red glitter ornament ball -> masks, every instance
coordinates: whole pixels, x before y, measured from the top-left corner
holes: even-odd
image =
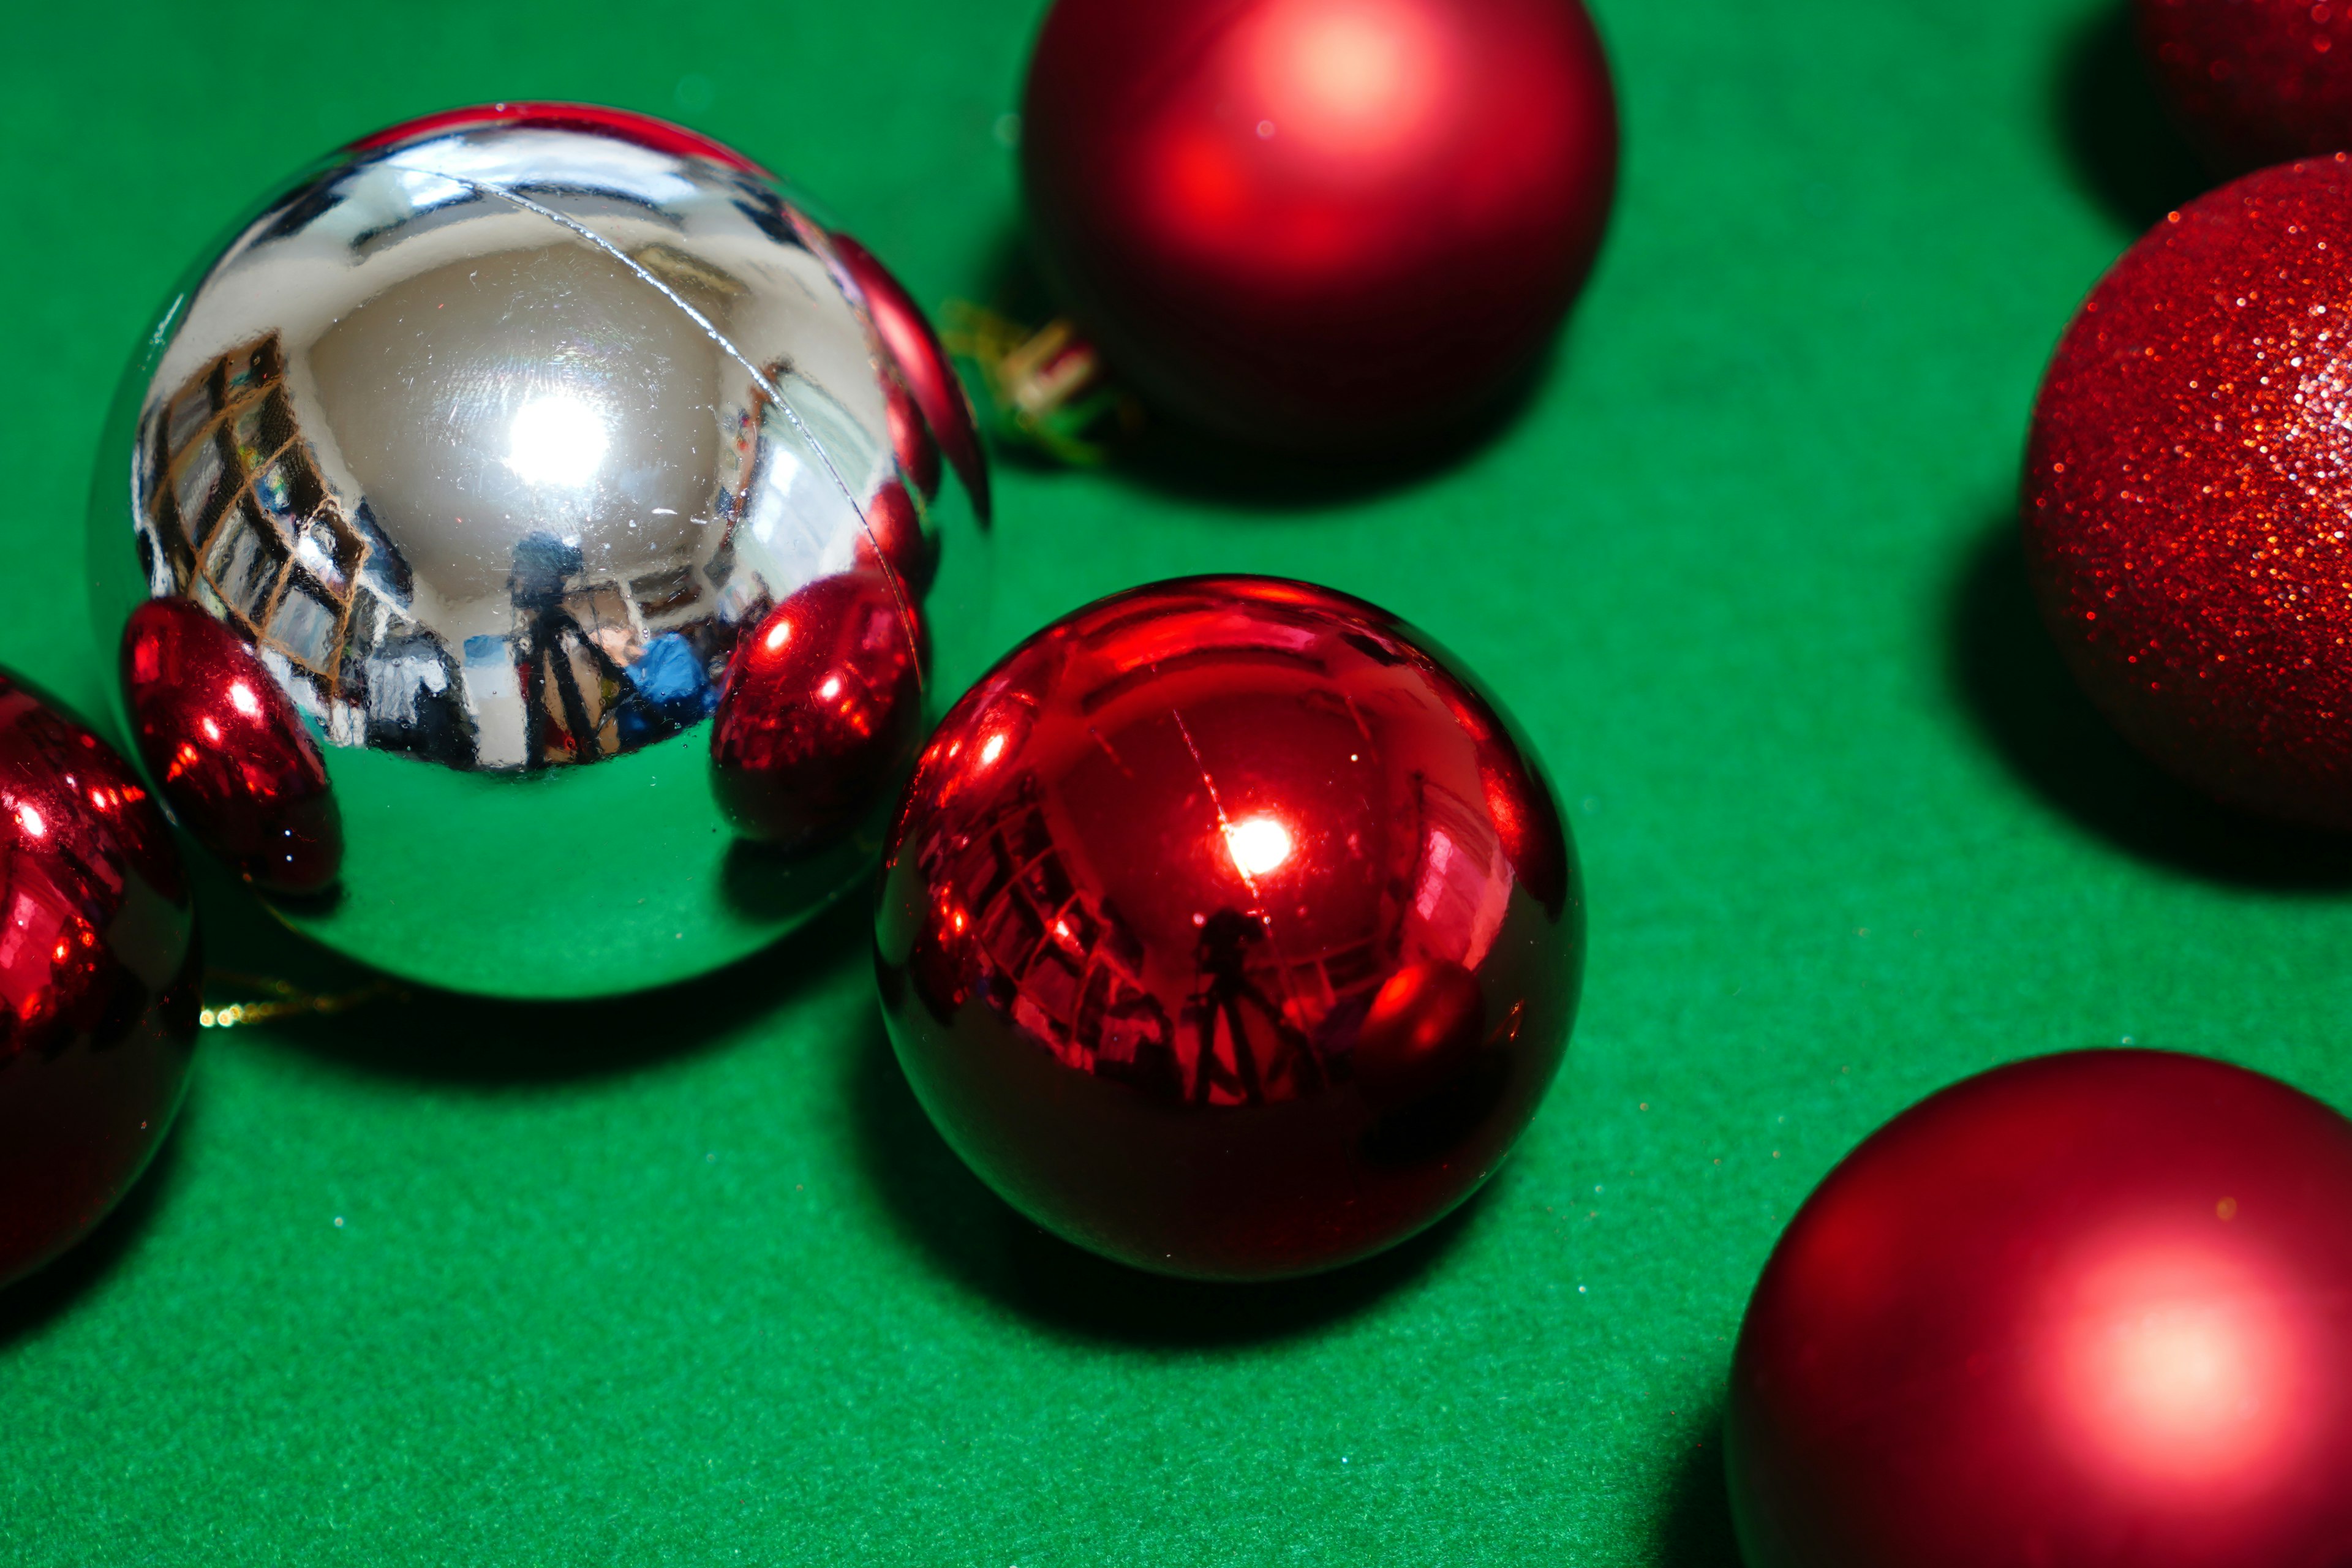
[[[2139,240],[2097,287],[2061,342],[2035,408],[2024,486],[2026,547],[2045,617],[2080,681],[2127,736],[2162,763],[2221,798],[2289,819],[2348,831],[2352,825],[2352,163],[2341,156],[2264,170],[2198,200]]]
[[[820,579],[793,594],[738,644],[714,721],[710,749],[714,791],[737,831],[792,851],[812,848],[838,838],[870,816],[915,755],[923,713],[919,632],[908,631],[908,610],[882,572],[860,571]]]
[[[123,689],[140,754],[152,778],[191,832],[247,880],[272,892],[312,895],[333,886],[344,851],[341,820],[320,750],[289,698],[238,635],[188,600],[157,599],[142,603],[125,623],[121,658]]]
[[[1596,253],[1612,194],[1617,153],[1616,110],[1604,52],[1579,0],[1058,0],[1046,19],[1030,67],[1022,130],[1025,192],[1037,239],[1055,279],[1118,370],[1152,401],[1202,425],[1268,446],[1348,451],[1422,437],[1474,416],[1538,356],[1566,312]]]
[[[164,819],[127,765],[94,736],[0,675],[0,1286],[30,1272],[90,1231],[131,1186],[163,1141],[185,1087],[197,1026],[200,967],[191,898]]]
[[[2308,0],[2134,0],[2139,37],[2161,96],[2179,126],[2218,166],[2236,172],[2296,157],[2352,148],[2352,8],[2341,1],[2315,5]]]
[[[2352,1557],[2352,1122],[2269,1078],[2215,1062],[2144,1050],[2054,1056],[1996,1069],[1933,1096],[1877,1131],[1832,1173],[1789,1226],[1758,1285],[1735,1352],[1727,1447],[1733,1507],[1748,1568],[2329,1568]]]
[[[1497,709],[1409,628],[1372,606],[1322,588],[1264,578],[1194,578],[1134,590],[1080,610],[1030,638],[964,696],[927,746],[887,848],[876,952],[887,1020],[907,1077],[950,1144],[1013,1205],[1065,1238],[1138,1267],[1201,1279],[1268,1279],[1338,1266],[1391,1245],[1436,1220],[1484,1182],[1531,1117],[1562,1058],[1580,983],[1583,917],[1571,846],[1540,769]]]

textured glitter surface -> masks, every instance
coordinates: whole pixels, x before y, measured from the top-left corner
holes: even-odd
[[[2091,295],[2058,347],[2035,410],[2025,484],[2024,530],[2044,614],[2079,680],[2135,743],[2191,782],[2231,802],[2304,822],[2352,831],[2352,164],[2343,155],[2263,171],[2204,197],[2162,222],[2123,258]]]
[[[2343,0],[2136,0],[2140,39],[2158,89],[2177,123],[2218,165],[2233,171],[2352,146],[2352,5]]]
[[[1124,376],[1161,406],[1242,438],[1274,446],[1360,449],[1469,416],[1544,349],[1591,264],[1611,203],[1617,161],[1616,107],[1606,58],[1578,0],[1062,0],[1046,17],[1030,68],[1022,123],[1024,183],[1037,240],[1071,303]]]
[[[1547,784],[1499,712],[1391,616],[1332,591],[1267,578],[1193,578],[1138,589],[1076,612],[1022,645],[958,703],[926,749],[887,853],[876,950],[891,1034],[911,1084],[951,1145],[1013,1205],[1066,1237],[1139,1266],[1202,1278],[1267,1278],[1333,1267],[1394,1243],[1439,1217],[1483,1183],[1526,1126],[1559,1065],[1581,975],[1582,913],[1569,840]]]
[[[2149,1568],[2316,1568],[2343,1563],[2352,1541],[2352,1490],[2343,1484],[2352,1409],[2352,1123],[2278,1081],[2221,1063],[2148,1050],[2074,1052],[1996,1068],[1930,1098],[1878,1131],[1829,1175],[1790,1224],[1759,1281],[1738,1342],[1727,1429],[1731,1489],[1748,1568],[1982,1568],[1990,1564]]]

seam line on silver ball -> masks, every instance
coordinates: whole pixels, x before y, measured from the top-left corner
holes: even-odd
[[[420,170],[394,162],[390,165],[408,172],[430,174],[483,195],[494,197],[541,216],[574,234],[608,255],[685,314],[718,346],[747,372],[804,440],[858,520],[899,611],[901,626],[914,657],[919,689],[928,693],[928,678],[915,639],[916,620],[898,574],[889,565],[872,524],[829,454],[773,382],[699,310],[606,238],[583,224],[513,191],[436,170]]]

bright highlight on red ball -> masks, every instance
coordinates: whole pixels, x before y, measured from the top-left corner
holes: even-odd
[[[2060,1327],[2054,1350],[2065,1374],[2052,1387],[2053,1414],[2085,1464],[2190,1488],[2226,1489],[2273,1460],[2309,1423],[2293,1380],[2311,1363],[2320,1333],[2278,1271],[2232,1247],[2220,1231],[2191,1242],[2163,1233],[2087,1248],[2079,1270],[2064,1281],[2051,1309]]]

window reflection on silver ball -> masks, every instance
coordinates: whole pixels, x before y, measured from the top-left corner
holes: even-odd
[[[308,933],[360,960],[432,984],[516,997],[601,994],[686,978],[746,954],[803,920],[865,873],[921,718],[980,666],[985,564],[971,417],[927,326],[900,320],[905,297],[740,155],[674,125],[583,105],[496,105],[411,122],[354,145],[298,182],[190,277],[129,374],[94,490],[90,553],[102,646],[121,646],[124,713],[148,770],[182,820]],[[856,637],[796,622],[835,599],[866,605]],[[791,676],[730,681],[757,647]],[[716,796],[710,736],[721,728],[734,743]]]

